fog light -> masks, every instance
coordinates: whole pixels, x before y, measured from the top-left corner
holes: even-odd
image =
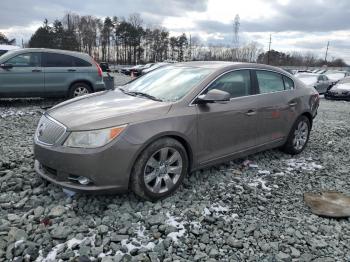
[[[83,185],[87,185],[91,182],[90,179],[87,178],[82,176],[79,176],[77,180],[78,180],[79,183]]]

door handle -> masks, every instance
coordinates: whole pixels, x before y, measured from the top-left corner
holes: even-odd
[[[248,116],[251,116],[256,115],[257,112],[254,110],[250,110],[246,112],[247,117]]]
[[[289,104],[288,102],[289,106],[293,107],[297,105],[297,102],[289,102]]]
[[[33,69],[32,72],[42,72],[42,70],[38,69]]]
[[[68,69],[68,72],[75,72],[77,70],[75,69]]]

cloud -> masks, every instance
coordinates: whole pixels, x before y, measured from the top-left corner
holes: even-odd
[[[0,11],[0,29],[17,26],[23,26],[33,22],[42,21],[46,18],[51,21],[61,17],[67,12],[76,12],[83,15],[88,14],[102,17],[115,15],[127,17],[130,13],[139,13],[145,17],[157,17],[180,16],[189,11],[203,12],[207,9],[207,0],[167,0],[166,3],[161,0],[155,0],[151,1],[145,0],[121,0],[117,1],[109,0],[100,1],[90,0],[62,0],[58,1],[50,0],[43,1],[31,0],[12,0],[10,1],[2,1]]]

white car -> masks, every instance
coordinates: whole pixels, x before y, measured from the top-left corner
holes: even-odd
[[[20,47],[11,45],[0,45],[0,56],[11,50],[20,49]]]

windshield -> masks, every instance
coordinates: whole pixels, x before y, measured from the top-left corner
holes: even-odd
[[[298,75],[297,77],[304,83],[308,85],[313,84],[317,82],[317,76],[307,75]]]
[[[166,66],[166,67],[153,71],[135,80],[124,86],[122,89],[128,92],[140,92],[156,98],[163,101],[176,101],[180,99],[188,93],[192,88],[198,84],[208,76],[214,69],[200,68],[184,67]]]

